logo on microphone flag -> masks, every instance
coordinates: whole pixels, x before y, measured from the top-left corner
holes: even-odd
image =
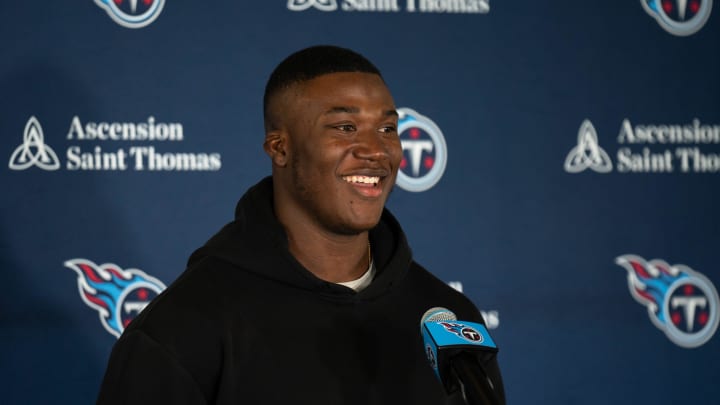
[[[465,339],[471,342],[482,343],[484,339],[482,335],[476,330],[471,327],[458,323],[439,322],[447,331]]]
[[[484,325],[478,323],[462,321],[439,321],[435,322],[425,322],[423,331],[427,338],[431,338],[434,343],[439,347],[463,345],[471,345],[488,347],[493,349],[497,348],[489,333]]]
[[[453,320],[452,321],[440,320],[423,322],[421,328],[425,349],[425,353],[430,365],[438,378],[442,381],[441,374],[447,372],[442,370],[444,363],[447,367],[447,358],[459,350],[468,349],[479,349],[488,353],[496,353],[498,348],[484,325],[478,323]]]

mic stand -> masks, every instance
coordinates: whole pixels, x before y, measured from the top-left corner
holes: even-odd
[[[469,405],[499,405],[501,404],[487,375],[483,368],[481,367],[477,358],[471,354],[467,353],[460,353],[450,359],[450,366],[453,375],[459,386],[466,404]]]

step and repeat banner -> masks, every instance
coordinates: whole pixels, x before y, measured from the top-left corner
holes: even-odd
[[[480,307],[496,343],[510,404],[720,404],[720,340],[718,336],[720,259],[720,5],[710,0],[634,0],[595,2],[542,2],[526,0],[293,0],[186,2],[173,0],[86,0],[69,2],[0,2],[0,143],[2,203],[0,241],[0,402],[6,404],[93,403],[112,346],[127,324],[184,270],[188,255],[232,218],[235,204],[246,189],[271,171],[263,150],[262,93],[269,73],[284,56],[309,45],[332,44],[360,51],[380,68],[398,104],[404,160],[389,206],[403,224],[417,260]]]

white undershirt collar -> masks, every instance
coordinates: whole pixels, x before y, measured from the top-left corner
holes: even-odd
[[[359,278],[351,281],[338,283],[336,283],[352,289],[357,292],[361,291],[370,285],[374,277],[376,270],[374,264],[374,260],[371,260],[368,270]]]

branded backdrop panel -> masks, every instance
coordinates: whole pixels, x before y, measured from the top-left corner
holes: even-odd
[[[718,320],[720,155],[720,10],[711,0],[663,1],[558,2],[471,0],[282,0],[243,2],[181,2],[173,0],[86,0],[73,2],[1,2],[0,7],[0,154],[7,163],[1,171],[0,296],[0,403],[93,403],[113,342],[139,310],[182,272],[189,254],[229,220],[240,195],[271,170],[262,148],[262,91],[271,69],[291,52],[313,44],[335,44],[356,49],[379,65],[399,107],[405,161],[389,206],[403,224],[418,261],[465,294],[482,309],[497,345],[510,404],[714,404],[720,402]]]

